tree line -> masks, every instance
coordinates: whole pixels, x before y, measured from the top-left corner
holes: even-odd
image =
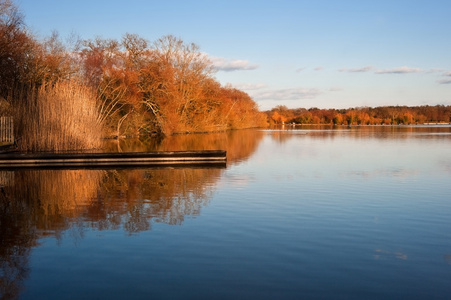
[[[384,106],[372,108],[373,107],[361,107],[345,109],[326,109],[312,108],[308,109],[302,108],[290,109],[285,106],[278,106],[266,112],[268,119],[271,124],[284,124],[288,123],[301,124],[322,124],[345,125],[404,125],[434,123],[451,123],[451,106],[437,105],[433,106],[425,105],[423,106]]]
[[[92,122],[99,124],[105,136],[123,136],[149,134],[170,135],[176,133],[201,132],[258,127],[266,124],[266,115],[258,110],[258,106],[247,93],[229,86],[222,86],[214,77],[214,66],[206,54],[202,53],[197,45],[185,42],[179,38],[169,35],[152,42],[138,35],[127,33],[120,40],[97,38],[85,40],[72,36],[65,41],[55,32],[43,39],[39,39],[31,34],[24,21],[24,16],[12,0],[0,0],[0,100],[0,114],[14,114],[19,137],[41,130],[36,140],[59,138],[47,136],[50,128],[42,128],[43,123],[58,129],[68,127],[64,123],[91,124],[89,128],[82,128],[77,125],[77,130],[85,134],[92,129]],[[70,96],[83,98],[83,107],[77,119],[52,119],[70,103],[76,101]],[[85,110],[91,112],[87,123],[82,114]],[[64,145],[59,148],[69,148],[74,146]],[[25,117],[36,122],[24,121]],[[22,107],[34,107],[26,111]],[[83,140],[82,136],[73,139]],[[40,120],[45,117],[46,123]],[[97,113],[93,116],[92,109]],[[52,116],[47,115],[52,110]]]

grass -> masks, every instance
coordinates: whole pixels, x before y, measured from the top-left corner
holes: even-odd
[[[94,93],[88,88],[74,81],[64,81],[49,85],[43,85],[36,89],[32,89],[17,101],[15,107],[15,117],[17,124],[17,146],[19,151],[29,152],[82,150],[100,148],[103,131],[98,101]]]

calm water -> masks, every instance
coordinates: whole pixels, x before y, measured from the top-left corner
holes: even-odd
[[[451,292],[451,127],[432,127],[320,127],[288,128],[173,137],[159,141],[126,141],[108,146],[111,151],[151,150],[218,149],[228,150],[228,167],[216,169],[194,168],[102,170],[42,170],[0,171],[0,299],[310,299],[450,299]]]

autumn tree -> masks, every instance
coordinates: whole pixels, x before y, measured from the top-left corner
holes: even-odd
[[[343,115],[341,113],[337,112],[336,112],[333,118],[333,120],[332,120],[334,125],[342,125],[344,120]]]
[[[148,41],[134,34],[125,34],[120,44],[115,41],[98,39],[86,42],[82,54],[84,62],[84,75],[87,81],[94,86],[98,86],[99,95],[103,101],[102,112],[108,119],[111,126],[116,127],[116,133],[119,137],[121,131],[138,133],[154,131],[167,135],[174,133],[223,130],[230,128],[243,128],[255,126],[266,122],[255,103],[246,93],[227,87],[222,87],[212,76],[214,67],[205,54],[201,53],[197,45],[185,42],[173,36],[166,36],[158,40],[151,46]]]
[[[203,85],[210,76],[213,70],[211,63],[204,54],[199,51],[199,47],[192,43],[188,44],[173,36],[166,36],[156,41],[151,53],[151,61],[148,66],[144,71],[147,78],[143,83],[143,90],[145,94],[144,103],[154,115],[160,128],[163,133],[168,134],[175,132],[180,132],[191,131],[193,123],[192,118],[197,106],[202,99]]]
[[[228,128],[237,129],[247,128],[254,127],[262,126],[261,115],[256,104],[247,93],[230,87],[227,87],[222,90],[225,96],[224,104],[225,104],[228,110],[223,122],[227,122]]]
[[[0,0],[0,96],[6,97],[12,92],[13,88],[22,83],[29,82],[29,79],[34,75],[33,64],[35,41],[27,32],[24,24],[23,17],[18,8],[9,0]]]
[[[275,123],[276,124],[283,124],[287,122],[292,119],[294,115],[292,110],[290,109],[286,106],[282,105],[278,105],[270,111],[269,115],[270,121]]]
[[[111,39],[102,39],[99,37],[93,40],[85,40],[83,49],[80,53],[83,64],[82,73],[83,81],[97,92],[102,104],[100,108],[100,112],[105,123],[115,135],[119,136],[127,130],[121,130],[121,127],[126,119],[130,120],[133,119],[132,113],[138,114],[141,103],[141,94],[139,90],[139,76],[140,66],[138,63],[140,52],[147,50],[144,42],[144,49],[138,51],[138,42],[140,42],[138,37],[127,34],[124,37],[122,43]],[[135,135],[138,133],[136,128],[140,126],[136,126],[132,131]]]

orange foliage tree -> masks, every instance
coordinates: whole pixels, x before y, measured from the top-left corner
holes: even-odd
[[[256,104],[246,93],[227,87],[222,87],[212,76],[214,69],[207,56],[199,51],[198,45],[184,43],[181,39],[171,36],[162,37],[152,45],[144,39],[135,34],[126,34],[120,43],[116,41],[99,39],[85,42],[85,47],[81,53],[84,69],[82,73],[85,79],[98,89],[103,102],[102,112],[109,121],[110,128],[115,128],[115,135],[121,135],[121,125],[123,134],[138,134],[152,132],[165,134],[212,131],[237,128],[247,128],[265,125],[266,118],[259,112]]]
[[[289,109],[280,109],[279,106],[271,110],[266,112],[267,117],[270,122],[277,124],[283,122],[302,124],[323,124],[346,125],[385,125],[437,123],[451,123],[451,106],[438,105],[434,106],[429,105],[412,107],[402,106],[386,106],[373,108],[369,107],[363,107],[344,109],[323,109],[313,108],[307,109],[303,108]]]

